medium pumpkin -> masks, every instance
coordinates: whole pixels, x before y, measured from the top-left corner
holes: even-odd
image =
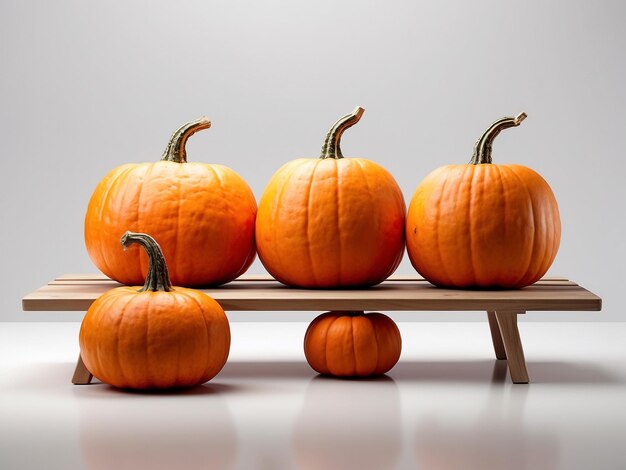
[[[386,315],[376,312],[365,314],[361,312],[333,312],[324,313],[313,320],[306,332],[304,343],[304,352],[309,365],[320,374],[344,377],[361,377],[384,374],[390,370],[398,361],[401,353],[401,336],[396,324]]]
[[[421,275],[435,285],[464,288],[520,288],[534,283],[546,273],[556,256],[560,242],[561,226],[557,202],[549,185],[538,173],[523,165],[493,165],[491,155],[493,139],[504,129],[519,125],[526,116],[524,112],[514,118],[506,117],[495,122],[476,142],[472,159],[468,165],[449,165],[437,169],[427,176],[418,187],[409,206],[406,229],[407,249],[412,264]]]
[[[401,191],[391,174],[376,163],[362,158],[343,158],[339,142],[344,131],[359,121],[365,109],[358,107],[354,112],[341,118],[332,126],[323,145],[321,157],[317,159],[303,158],[288,162],[273,175],[260,201],[256,224],[257,247],[260,259],[268,271],[279,281],[288,285],[310,288],[366,286],[380,283],[395,271],[403,255],[404,239],[405,205]]]
[[[216,375],[223,367],[227,359],[230,346],[230,330],[228,320],[221,306],[214,300],[202,292],[181,287],[172,287],[163,255],[157,242],[146,234],[127,232],[122,238],[122,245],[126,247],[134,243],[140,244],[146,251],[149,262],[148,274],[143,288],[123,286],[113,289],[102,295],[91,305],[82,322],[79,337],[82,360],[89,371],[100,380],[116,387],[134,389],[154,389],[188,387],[204,383]]]
[[[250,188],[236,172],[222,165],[187,162],[185,146],[188,138],[197,131],[210,127],[210,123],[205,117],[196,121],[185,124],[174,133],[161,160],[155,163],[127,164],[114,169],[98,184],[90,200],[85,219],[85,242],[89,255],[97,267],[109,277],[127,285],[141,284],[146,277],[148,261],[144,253],[137,249],[126,255],[120,253],[118,242],[120,236],[127,230],[149,233],[157,237],[169,263],[172,282],[177,285],[189,286],[216,285],[231,281],[247,270],[255,257],[254,228],[256,213],[256,201]]]

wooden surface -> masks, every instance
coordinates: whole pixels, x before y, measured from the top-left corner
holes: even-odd
[[[534,285],[518,290],[459,290],[436,288],[424,280],[413,276],[395,276],[381,284],[367,289],[343,290],[309,290],[286,287],[266,275],[255,276],[248,275],[221,287],[202,290],[219,302],[226,311],[311,311],[334,310],[437,311],[600,311],[601,299],[575,283],[564,278],[544,278]],[[22,305],[25,311],[85,311],[98,296],[119,284],[99,274],[62,275],[23,298]]]

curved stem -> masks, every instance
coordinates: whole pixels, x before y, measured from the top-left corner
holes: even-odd
[[[340,146],[340,140],[344,131],[358,122],[365,111],[363,107],[357,107],[353,112],[342,117],[335,122],[329,131],[325,139],[322,149],[320,159],[333,158],[338,159],[343,157]]]
[[[492,163],[492,145],[495,138],[501,131],[507,128],[519,126],[520,123],[528,116],[523,112],[514,117],[505,117],[500,119],[492,124],[475,143],[473,155],[469,163],[472,164],[488,164]]]
[[[206,117],[202,117],[194,121],[185,124],[174,132],[169,141],[161,159],[163,161],[168,161],[180,163],[186,163],[187,159],[185,147],[188,138],[199,130],[207,129],[211,127],[211,122]]]
[[[154,238],[146,234],[127,231],[122,237],[120,241],[124,249],[135,243],[140,244],[145,250],[148,256],[149,263],[148,272],[144,286],[138,292],[151,291],[171,291],[172,287],[167,268],[164,256],[160,247]]]

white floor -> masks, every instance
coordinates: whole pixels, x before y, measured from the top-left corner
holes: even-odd
[[[208,384],[181,394],[143,394],[122,392],[102,384],[72,386],[70,380],[78,350],[77,341],[78,323],[0,323],[0,469],[29,469],[300,469],[539,469],[626,469],[626,323],[520,323],[532,385],[512,385],[502,362],[494,360],[487,323],[399,323],[404,342],[401,362],[383,379],[367,381],[336,380],[317,377],[304,360],[302,345],[305,323],[232,323],[232,354],[224,370]]]

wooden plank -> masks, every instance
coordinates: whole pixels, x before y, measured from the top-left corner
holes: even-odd
[[[534,285],[523,289],[506,291],[468,290],[458,290],[437,288],[427,283],[411,283],[392,280],[368,289],[342,290],[312,290],[289,288],[275,281],[250,281],[244,282],[234,282],[218,288],[201,289],[220,303],[225,310],[236,311],[282,311],[363,310],[404,311],[478,311],[519,310],[536,311],[540,310],[555,311],[597,311],[601,309],[601,298],[579,286],[563,285]],[[41,288],[23,298],[22,304],[25,311],[85,311],[97,297],[111,288],[110,282],[88,284],[50,285]]]

